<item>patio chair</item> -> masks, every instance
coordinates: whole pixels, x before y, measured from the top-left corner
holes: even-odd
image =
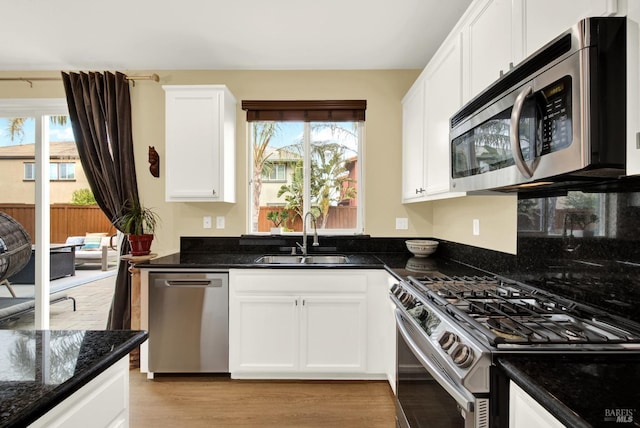
[[[100,264],[103,271],[107,270],[110,263],[113,264],[117,263],[119,255],[117,250],[113,243],[113,239],[118,235],[106,236],[102,236],[102,234],[88,234],[85,236],[72,236],[68,237],[65,243],[75,245],[75,262],[76,266],[88,263],[96,263]]]

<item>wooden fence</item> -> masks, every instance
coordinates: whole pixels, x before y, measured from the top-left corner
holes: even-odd
[[[50,206],[50,242],[55,243],[65,243],[67,236],[82,236],[88,233],[100,232],[110,234],[115,234],[116,230],[109,220],[98,206],[83,206],[67,204],[54,204]],[[12,217],[21,224],[30,235],[33,242],[35,242],[35,206],[31,204],[0,204],[0,210]]]
[[[326,228],[329,229],[352,229],[356,227],[357,211],[357,207],[353,206],[338,206],[336,207],[330,207]],[[263,232],[268,232],[273,227],[275,227],[271,221],[267,219],[267,213],[271,211],[282,211],[281,207],[273,207],[261,206],[258,221],[258,231]],[[292,218],[293,213],[290,211],[290,216],[282,227],[288,228],[294,231],[302,231],[302,221],[299,216]],[[317,226],[320,227],[320,222]]]

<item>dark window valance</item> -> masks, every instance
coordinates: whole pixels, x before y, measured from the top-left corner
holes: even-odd
[[[366,100],[315,100],[305,101],[301,100],[289,101],[268,100],[260,101],[256,101],[242,100],[242,109],[247,111],[247,121],[293,121],[316,122],[351,121],[365,121]]]

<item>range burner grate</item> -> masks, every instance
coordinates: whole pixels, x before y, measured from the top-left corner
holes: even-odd
[[[412,283],[421,287],[427,297],[445,306],[447,312],[466,328],[479,333],[493,345],[510,344],[532,345],[545,344],[605,344],[640,343],[640,329],[623,322],[602,312],[512,281],[488,276],[460,277],[442,277],[409,277]]]

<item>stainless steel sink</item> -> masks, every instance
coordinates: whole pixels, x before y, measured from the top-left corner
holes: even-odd
[[[265,255],[255,260],[255,263],[260,264],[298,264],[302,262],[303,256],[293,255]]]
[[[349,263],[348,257],[341,255],[312,255],[304,258],[302,263],[309,264],[342,264]]]
[[[311,255],[307,256],[297,255],[264,255],[255,260],[255,264],[344,264],[349,263],[348,257],[343,255]]]

